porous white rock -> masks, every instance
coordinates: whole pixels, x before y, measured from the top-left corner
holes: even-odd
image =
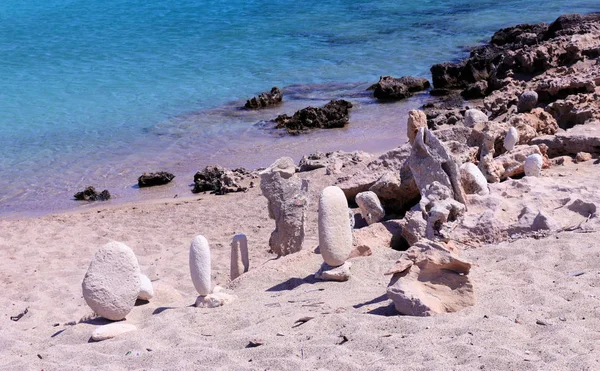
[[[541,171],[543,164],[543,159],[541,155],[537,154],[532,154],[525,159],[524,166],[524,171],[526,176],[532,176],[537,177],[541,175]]]
[[[315,278],[318,279],[328,281],[337,281],[341,282],[346,281],[351,277],[350,268],[353,263],[347,261],[340,266],[336,267],[330,267],[327,263],[323,263],[319,271],[315,274]]]
[[[95,313],[110,320],[121,320],[129,313],[134,306],[140,290],[140,270],[136,256],[128,246],[119,242],[109,242],[97,251],[87,271],[82,284],[83,296],[86,302]]]
[[[238,234],[233,237],[231,245],[230,266],[230,279],[233,280],[249,270],[249,261],[248,250],[247,237],[243,234]]]
[[[470,109],[465,112],[464,119],[464,123],[466,127],[473,127],[477,124],[479,123],[483,123],[488,121],[488,119],[487,115],[483,112],[477,109]]]
[[[352,233],[348,216],[348,206],[346,198],[343,192],[339,187],[333,186],[329,186],[322,191],[319,201],[318,223],[319,243],[320,251],[325,263],[333,267],[343,265],[349,255],[352,248]]]
[[[142,274],[140,274],[140,291],[138,295],[138,299],[147,301],[151,299],[154,295],[154,291],[153,286],[151,281],[146,275]]]
[[[99,326],[95,329],[90,338],[94,341],[100,341],[110,339],[118,336],[125,333],[137,330],[137,328],[135,325],[124,323],[118,322],[105,325]]]
[[[475,164],[468,162],[461,165],[460,168],[461,182],[465,191],[465,193],[469,194],[488,195],[489,191],[487,180],[479,168]]]
[[[519,134],[516,128],[514,127],[510,127],[505,136],[504,141],[504,147],[507,151],[511,151],[514,147],[519,141]]]
[[[195,288],[201,296],[205,296],[211,293],[211,255],[208,242],[204,236],[198,235],[193,240],[190,247],[189,258],[190,274]]]
[[[375,193],[371,191],[368,191],[359,193],[356,197],[356,202],[361,210],[361,214],[366,221],[370,225],[380,221],[385,217],[385,212],[383,208],[379,199]]]

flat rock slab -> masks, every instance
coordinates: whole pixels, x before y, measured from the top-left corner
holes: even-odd
[[[110,242],[102,247],[95,255],[87,271],[82,284],[83,294],[85,301],[96,314],[111,320],[121,320],[129,313],[134,306],[140,291],[140,270],[136,256],[128,246],[119,242]]]
[[[101,341],[113,338],[125,333],[137,330],[137,326],[130,324],[122,323],[113,323],[97,327],[92,334],[91,339],[94,341]]]

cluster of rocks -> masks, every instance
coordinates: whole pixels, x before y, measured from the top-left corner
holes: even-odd
[[[249,188],[255,186],[251,180],[256,176],[252,172],[242,168],[230,170],[217,165],[215,166],[208,166],[203,170],[197,172],[194,176],[194,186],[192,190],[193,193],[209,192],[214,194],[221,195],[233,192],[245,192]]]
[[[275,106],[281,104],[283,99],[283,94],[278,87],[274,87],[268,92],[261,92],[258,96],[250,98],[245,104],[245,108],[250,109],[260,109]]]
[[[309,107],[304,108],[298,111],[292,116],[285,114],[280,115],[272,121],[276,124],[275,128],[280,129],[285,129],[287,133],[294,135],[303,133],[310,129],[321,128],[327,129],[334,128],[341,128],[345,126],[349,123],[349,112],[353,104],[345,100],[332,100],[321,108]]]
[[[75,200],[82,201],[105,201],[110,200],[111,196],[108,190],[104,190],[98,193],[93,186],[88,186],[82,191],[78,192],[73,196]]]
[[[409,76],[404,76],[399,78],[395,78],[391,76],[381,76],[379,82],[370,87],[369,90],[373,90],[375,98],[382,101],[395,101],[405,99],[411,96],[416,92],[430,88],[430,84],[428,80],[424,78],[420,78]]]

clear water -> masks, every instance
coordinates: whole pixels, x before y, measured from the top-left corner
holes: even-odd
[[[87,185],[110,189],[117,201],[189,192],[190,174],[208,164],[218,163],[228,166],[265,166],[284,153],[298,158],[301,153],[339,148],[376,150],[390,148],[402,141],[406,110],[419,106],[421,98],[397,104],[377,105],[362,91],[382,74],[428,76],[431,64],[464,58],[467,48],[488,39],[496,29],[513,24],[551,21],[563,13],[599,11],[597,0],[547,1],[544,5],[524,0],[491,1],[487,0],[359,1],[281,1],[115,0],[3,0],[0,4],[0,216],[55,211],[79,206],[70,196]],[[291,138],[278,137],[254,124],[283,112],[290,113],[309,104],[321,104],[334,97],[345,97],[357,103],[348,129]],[[286,105],[257,114],[236,110],[246,98],[275,85],[287,88]],[[133,188],[142,171],[178,171],[175,184],[154,192]]]

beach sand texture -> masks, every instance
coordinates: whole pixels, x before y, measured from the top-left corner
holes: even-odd
[[[352,258],[352,278],[345,283],[316,281],[313,277],[323,259],[312,251],[317,247],[316,210],[319,191],[331,180],[322,169],[300,175],[311,180],[306,245],[302,252],[277,259],[266,251],[274,222],[268,218],[265,198],[254,187],[247,192],[222,196],[202,194],[187,198],[159,200],[107,208],[100,205],[92,210],[22,220],[0,221],[0,279],[2,283],[0,347],[2,369],[228,369],[590,369],[596,369],[600,360],[600,292],[598,288],[600,249],[597,244],[600,233],[561,232],[538,240],[532,238],[463,250],[463,258],[475,264],[470,275],[475,287],[477,305],[455,313],[420,318],[398,315],[384,293],[390,277],[382,275],[402,253],[388,248],[373,248],[372,256]],[[136,252],[143,273],[153,280],[156,295],[149,303],[136,306],[125,321],[137,325],[137,330],[103,342],[88,342],[95,327],[108,321],[87,318],[92,314],[81,294],[81,282],[94,252],[111,239],[124,242]],[[229,305],[213,309],[194,308],[196,293],[189,276],[188,251],[191,239],[199,233],[208,238],[213,254],[213,281],[232,290],[239,299]],[[229,282],[229,241],[236,233],[248,234],[251,270],[233,282]],[[543,177],[553,184],[583,182],[595,176],[596,165],[590,162],[551,168]],[[536,190],[538,200],[553,195],[542,188]],[[9,320],[27,307],[28,311],[19,321]],[[260,347],[248,348],[250,341],[264,342]],[[313,318],[302,324],[295,322],[305,317]]]

